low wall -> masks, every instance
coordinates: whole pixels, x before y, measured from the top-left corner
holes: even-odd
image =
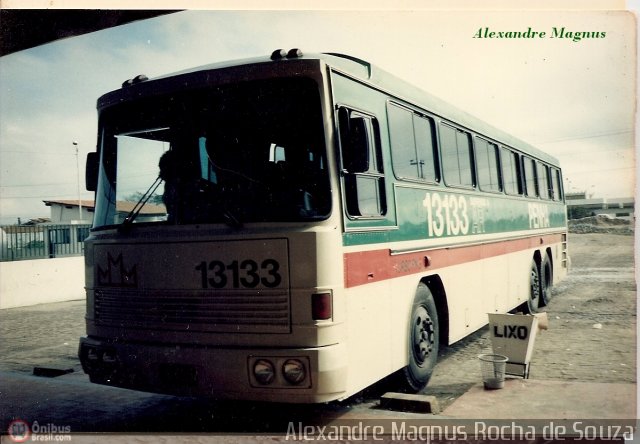
[[[84,258],[80,256],[63,258],[30,260],[10,262],[0,262],[0,309],[19,307],[46,303],[85,299],[84,282]]]

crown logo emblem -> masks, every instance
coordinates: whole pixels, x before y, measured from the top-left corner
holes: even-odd
[[[137,264],[128,269],[125,267],[123,258],[121,253],[114,259],[112,255],[108,252],[107,257],[107,265],[105,269],[98,264],[97,271],[97,277],[98,285],[102,286],[121,287],[137,287]]]

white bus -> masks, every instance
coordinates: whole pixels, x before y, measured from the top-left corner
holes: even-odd
[[[534,313],[547,303],[552,284],[567,274],[567,230],[561,171],[556,159],[361,60],[342,54],[303,55],[299,50],[276,51],[269,57],[206,66],[155,79],[137,76],[98,100],[99,124],[97,151],[87,158],[87,188],[96,193],[95,219],[85,249],[87,301],[87,336],[80,339],[79,356],[92,382],[153,392],[218,398],[308,403],[345,399],[386,376],[396,374],[408,390],[421,390],[428,384],[441,346],[456,342],[488,323],[487,313],[506,312],[520,306]],[[145,204],[165,209],[145,219]],[[122,209],[138,203],[128,214]]]

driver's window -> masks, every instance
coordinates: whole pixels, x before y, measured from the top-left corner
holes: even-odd
[[[386,200],[384,190],[384,177],[381,156],[378,125],[374,117],[342,107],[338,112],[343,173],[346,199],[346,206],[349,216],[356,217],[380,217],[386,213]]]

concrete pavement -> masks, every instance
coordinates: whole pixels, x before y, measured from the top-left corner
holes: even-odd
[[[143,393],[91,384],[82,372],[76,356],[78,339],[84,332],[84,301],[73,301],[0,311],[0,425],[3,432],[12,420],[19,418],[29,422],[49,423],[69,426],[73,432],[104,432],[223,433],[242,432],[285,433],[289,424],[329,424],[333,421],[370,421],[485,420],[503,419],[522,420],[592,419],[605,421],[636,418],[636,384],[545,380],[539,379],[509,379],[502,390],[485,391],[479,381],[437,415],[379,410],[377,399],[364,397],[339,404],[334,403],[315,406],[289,406],[253,403],[214,403],[202,400]],[[68,374],[53,378],[32,376],[34,366],[74,370]]]

